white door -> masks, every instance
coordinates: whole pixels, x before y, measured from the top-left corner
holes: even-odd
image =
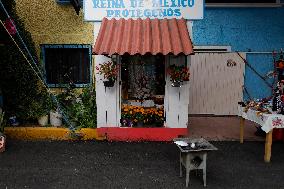
[[[197,53],[191,57],[190,73],[191,73],[190,79],[189,102],[189,114],[203,114],[226,115],[237,115],[237,103],[243,99],[244,72],[245,67],[244,63],[237,53]],[[240,55],[245,58],[245,53]]]

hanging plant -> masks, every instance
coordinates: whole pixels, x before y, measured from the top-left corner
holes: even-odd
[[[185,66],[181,65],[183,66],[176,66],[175,64],[170,66],[169,66],[167,70],[167,72],[170,76],[171,79],[170,79],[172,82],[172,86],[175,87],[180,87],[183,81],[189,81],[189,75],[190,77],[189,69]]]
[[[104,79],[104,85],[107,87],[113,87],[115,82],[116,81],[119,69],[119,66],[110,61],[106,62],[102,64],[99,64],[99,66],[96,66],[96,70],[98,71],[98,74],[103,75]]]

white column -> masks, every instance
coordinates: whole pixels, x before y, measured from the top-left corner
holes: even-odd
[[[183,82],[183,86],[179,87],[173,87],[171,86],[172,82],[170,80],[170,76],[166,74],[165,79],[166,77],[165,99],[165,103],[164,108],[165,106],[166,122],[166,126],[172,128],[186,128],[187,126],[188,118],[188,114],[189,92],[189,81]],[[171,65],[175,64],[176,65],[181,65],[185,63],[185,57],[183,56],[167,56],[166,59],[166,69]],[[189,66],[189,62],[187,62],[187,66]],[[189,61],[189,59],[186,60]]]

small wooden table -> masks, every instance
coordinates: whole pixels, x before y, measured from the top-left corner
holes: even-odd
[[[188,187],[189,181],[189,174],[191,170],[197,170],[199,169],[203,171],[203,178],[204,186],[206,186],[206,167],[207,153],[208,151],[217,150],[217,148],[203,138],[196,139],[186,138],[177,138],[173,140],[176,141],[174,142],[180,141],[184,142],[188,144],[188,146],[183,146],[176,144],[178,147],[180,151],[180,177],[182,177],[182,166],[184,166],[186,170],[186,187]],[[193,149],[191,146],[192,142],[193,144],[194,142],[195,146]]]
[[[239,112],[238,114],[240,117],[240,143],[243,143],[244,139],[244,129],[245,119],[252,121],[260,125],[262,130],[266,132],[265,147],[264,161],[268,163],[271,161],[271,155],[272,137],[273,129],[276,128],[283,128],[284,130],[284,115],[278,114],[266,114],[260,113],[254,110],[250,109],[249,110],[245,112],[243,107],[239,106],[238,108]]]

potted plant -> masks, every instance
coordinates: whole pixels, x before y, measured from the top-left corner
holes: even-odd
[[[169,66],[167,70],[167,72],[170,76],[171,79],[170,79],[172,82],[172,86],[175,87],[181,87],[181,86],[184,80],[185,81],[189,81],[189,75],[190,77],[189,69],[185,66],[181,65],[183,66],[178,66],[174,64],[174,65]]]
[[[33,115],[31,116],[37,118],[38,122],[39,125],[44,126],[48,125],[48,116],[52,107],[52,104],[50,96],[47,91],[41,91],[38,95],[36,100],[35,101],[31,103],[33,108],[34,112],[32,112]]]
[[[39,125],[43,126],[47,126],[48,125],[49,117],[50,112],[52,104],[51,101],[50,97],[49,96],[44,99],[40,109],[39,108],[38,116],[39,114],[38,119],[38,121]]]
[[[78,129],[79,128],[96,128],[97,124],[97,114],[96,101],[95,90],[93,86],[85,88],[81,91],[73,88],[68,88],[63,92],[61,94],[57,95],[57,98],[62,110],[67,118],[70,124]],[[58,116],[61,117],[62,119],[62,116]]]
[[[3,122],[4,118],[4,111],[3,113],[1,108],[0,111],[0,153],[5,151],[6,137],[4,134],[4,126]]]
[[[61,114],[59,109],[57,108],[58,109],[52,110],[50,112],[50,124],[53,126],[58,127],[62,125],[62,114]]]
[[[99,64],[99,66],[96,66],[96,69],[100,75],[103,75],[104,79],[104,86],[107,87],[113,87],[115,82],[116,81],[119,68],[118,65],[110,61],[104,63],[103,64]]]

